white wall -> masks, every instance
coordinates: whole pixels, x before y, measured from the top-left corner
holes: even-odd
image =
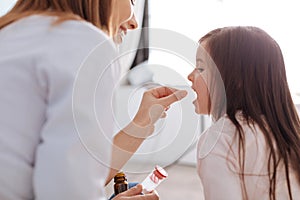
[[[4,15],[11,7],[15,4],[16,0],[1,0],[0,3],[0,16]]]

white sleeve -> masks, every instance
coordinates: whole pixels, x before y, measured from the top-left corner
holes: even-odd
[[[222,138],[220,138],[218,142],[214,148],[207,156],[203,158],[199,158],[199,154],[198,152],[197,166],[197,170],[203,186],[204,195],[206,200],[239,200],[243,199],[242,193],[239,176],[236,169],[236,164],[237,166],[236,160],[232,157],[227,155],[228,149],[224,143],[222,145]]]
[[[97,48],[76,72],[64,75],[65,71],[58,69],[48,69],[49,94],[47,114],[47,121],[42,131],[41,136],[42,143],[38,146],[34,172],[34,192],[36,200],[101,200],[105,199],[104,190],[104,186],[109,169],[111,154],[111,147],[113,130],[112,98],[113,91],[115,84],[115,78],[113,74],[115,64],[109,65],[115,55],[114,48],[110,42]],[[69,57],[58,59],[61,69],[69,69],[68,67],[80,62],[72,62],[79,58],[64,56]]]

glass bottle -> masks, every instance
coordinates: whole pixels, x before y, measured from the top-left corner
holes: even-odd
[[[116,174],[114,178],[114,191],[115,195],[116,195],[127,190],[128,190],[128,184],[125,173],[124,172],[120,172]]]
[[[145,179],[141,184],[143,187],[143,193],[145,193],[145,194],[153,191],[162,181],[166,179],[168,175],[166,171],[161,167],[159,166],[155,166],[155,168]]]

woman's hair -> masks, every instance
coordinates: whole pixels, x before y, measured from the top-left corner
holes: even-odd
[[[56,23],[59,23],[69,19],[82,20],[88,21],[97,27],[105,31],[110,35],[116,34],[111,22],[112,4],[113,0],[18,0],[14,7],[5,15],[0,18],[0,29],[24,17],[35,14],[58,16]]]
[[[299,117],[291,97],[287,81],[283,56],[279,45],[264,31],[256,27],[227,27],[213,30],[200,39],[201,44],[203,41],[204,46],[214,61],[222,77],[225,89],[227,101],[226,112],[229,118],[237,129],[237,135],[239,142],[239,164],[241,168],[242,186],[244,194],[247,199],[247,193],[245,189],[244,177],[245,151],[245,139],[243,130],[236,117],[237,112],[241,111],[248,124],[257,124],[263,132],[269,150],[268,161],[268,170],[270,184],[269,191],[269,199],[276,200],[276,186],[277,170],[280,165],[284,164],[285,173],[290,200],[292,197],[291,183],[289,177],[290,170],[289,166],[291,166],[297,176],[298,181],[300,184],[300,126]]]

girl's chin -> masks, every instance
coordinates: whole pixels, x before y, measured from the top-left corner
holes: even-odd
[[[199,115],[202,114],[197,110],[199,109],[195,109],[195,113]]]
[[[194,100],[193,102],[195,109],[195,113],[197,114],[201,114],[199,109],[199,105],[197,101],[198,100]]]
[[[193,102],[195,109],[195,113],[201,115],[199,114],[204,115],[208,115],[208,111],[203,108],[203,106],[201,109],[199,104],[197,100],[198,99],[194,100]]]

